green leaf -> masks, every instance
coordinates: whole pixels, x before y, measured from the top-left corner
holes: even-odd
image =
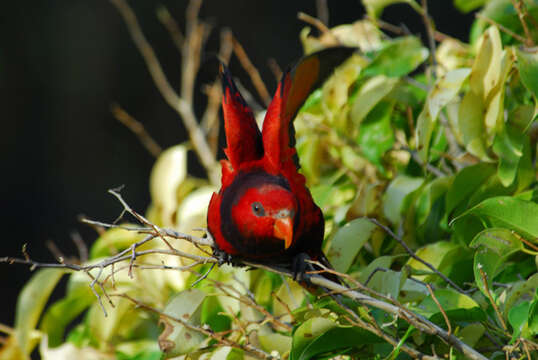
[[[167,149],[160,154],[152,169],[150,177],[150,191],[152,202],[161,215],[160,217],[163,222],[162,226],[174,226],[173,222],[175,213],[179,204],[178,193],[178,189],[185,180],[187,176],[187,146],[183,145],[177,145]]]
[[[428,58],[429,52],[422,44],[419,38],[412,36],[407,36],[393,40],[386,45],[382,50],[378,52],[373,60],[361,73],[365,76],[370,76],[385,75],[389,77],[400,77],[409,74]]]
[[[486,144],[484,118],[484,106],[482,96],[476,94],[472,91],[469,91],[464,97],[460,105],[458,112],[458,125],[463,137],[464,144],[469,152],[483,160],[489,160],[486,151]]]
[[[485,332],[485,326],[479,323],[471,323],[463,328],[459,333],[458,336],[464,343],[472,347],[476,345]]]
[[[519,337],[523,328],[527,323],[528,316],[530,307],[530,303],[527,301],[525,301],[511,308],[509,312],[508,317],[509,322],[513,329],[512,342]]]
[[[45,313],[41,322],[40,329],[48,335],[49,347],[55,347],[61,345],[63,338],[65,329],[73,320],[93,303],[96,299],[87,283],[85,287],[77,287],[64,298],[58,301],[49,307]]]
[[[475,192],[486,180],[494,174],[495,170],[494,166],[492,164],[484,163],[478,163],[478,164],[466,167],[457,173],[452,185],[446,195],[446,213],[450,215],[455,208],[469,199],[469,196]]]
[[[63,269],[43,269],[36,272],[23,288],[18,297],[15,318],[15,328],[18,343],[23,353],[29,355],[33,348],[29,342],[30,336],[30,332],[35,329],[39,319],[51,293],[61,278],[67,272]]]
[[[358,277],[359,282],[364,284],[371,275],[377,268],[381,268],[388,269],[391,265],[395,258],[395,256],[381,256],[376,258],[365,268],[360,270]]]
[[[520,74],[521,80],[528,90],[532,92],[537,100],[538,98],[538,48],[536,47],[534,48],[516,48],[517,62],[517,66]]]
[[[292,337],[281,334],[272,332],[268,333],[260,332],[258,335],[258,339],[263,349],[269,352],[277,350],[279,354],[285,354],[289,352],[291,348],[292,342]]]
[[[515,231],[530,238],[534,238],[538,237],[538,209],[538,204],[528,201],[513,197],[503,196],[490,198],[483,201],[479,204],[463,213],[452,221],[453,222],[466,216],[473,215],[478,217],[487,223],[491,227],[501,227]]]
[[[538,334],[538,295],[535,294],[535,298],[532,302],[529,309],[528,322],[528,327],[530,332],[533,336]]]
[[[437,289],[434,292],[436,298],[450,320],[457,321],[482,321],[486,319],[486,315],[479,305],[470,297],[451,289]],[[418,309],[426,316],[433,321],[444,324],[443,316],[440,309],[431,296],[429,296],[422,301],[418,306]]]
[[[504,186],[508,186],[512,184],[516,177],[517,172],[520,159],[523,155],[524,135],[516,131],[513,127],[509,125],[495,137],[493,148],[494,152],[499,156],[498,175],[501,182]]]
[[[389,185],[384,196],[383,211],[385,217],[394,224],[399,224],[401,217],[401,212],[403,209],[404,200],[406,196],[416,190],[423,184],[424,180],[423,178],[411,177],[404,175],[398,175]]]
[[[209,325],[212,330],[216,332],[223,331],[230,329],[231,321],[230,317],[223,314],[225,311],[220,304],[216,296],[207,296],[204,301],[202,305],[202,309],[200,317],[200,323]]]
[[[496,26],[490,26],[480,39],[479,48],[471,71],[470,82],[471,89],[476,95],[481,97],[485,101],[490,92],[497,86],[501,78],[502,49],[502,45],[499,31]]]
[[[421,9],[419,5],[415,1],[411,0],[362,0],[362,2],[365,7],[367,11],[368,15],[374,19],[378,17],[383,11],[387,6],[398,3],[404,3],[408,4],[419,13],[421,13]]]
[[[428,94],[426,101],[422,110],[417,119],[417,131],[416,135],[417,146],[420,151],[422,160],[427,160],[432,135],[439,113],[458,93],[464,81],[469,75],[471,70],[467,68],[461,68],[449,72],[437,80],[433,88]]]
[[[389,269],[384,271],[377,271],[372,277],[368,285],[372,289],[378,292],[388,296],[393,299],[397,299],[401,288],[406,280],[403,273],[394,271]]]
[[[456,249],[460,249],[460,246],[451,242],[445,241],[439,241],[434,243],[427,245],[421,248],[416,251],[416,255],[436,268],[441,264],[446,256],[451,253],[452,250]],[[418,270],[431,271],[430,268],[422,263],[412,258],[408,260],[407,265],[411,266],[413,269]],[[420,276],[414,276],[418,279],[423,280],[427,279],[425,275]]]
[[[487,1],[488,0],[454,0],[454,6],[459,10],[465,13],[467,13],[480,7],[484,5]]]
[[[327,256],[336,271],[346,273],[351,265],[354,259],[364,244],[370,237],[371,233],[375,230],[376,226],[372,222],[365,218],[359,218],[351,221],[338,230],[331,242],[330,248]]]
[[[295,330],[293,337],[292,349],[290,355],[290,360],[307,360],[317,358],[317,355],[343,349],[358,347],[367,344],[381,342],[381,339],[367,331],[356,327],[340,327],[335,323],[327,319],[318,317],[309,319]]]
[[[469,247],[477,248],[474,259],[474,266],[473,266],[475,281],[480,290],[486,295],[487,294],[482,275],[482,271],[485,275],[490,287],[493,280],[500,270],[506,258],[522,248],[522,244],[511,231],[501,228],[491,228],[481,231],[471,242]]]
[[[368,113],[388,94],[393,90],[398,81],[396,78],[389,78],[383,75],[379,75],[369,79],[362,85],[357,93],[350,98],[351,104],[350,117],[355,126],[359,126]]]
[[[394,143],[394,132],[391,125],[391,117],[394,104],[383,101],[381,101],[370,111],[360,126],[359,131],[359,136],[357,140],[358,145],[361,147],[361,154],[372,163],[381,165],[381,160],[387,150],[391,149]]]
[[[159,337],[159,345],[162,351],[169,357],[187,354],[197,349],[204,340],[205,336],[199,332],[190,330],[185,327],[180,323],[176,322],[165,316],[161,316],[160,320],[164,325],[164,329],[162,333]],[[202,304],[207,294],[197,289],[190,289],[181,292],[172,297],[163,311],[166,314],[184,321],[195,326],[201,326],[201,316]]]
[[[507,291],[506,298],[504,304],[504,308],[503,313],[507,316],[508,311],[512,308],[513,304],[514,304],[524,297],[528,295],[536,292],[538,288],[538,273],[536,273],[531,276],[525,281],[520,281],[513,284],[511,288]]]
[[[90,259],[93,259],[105,257],[113,255],[120,251],[125,249],[137,241],[141,240],[142,236],[134,231],[131,231],[119,228],[114,228],[108,230],[101,235],[93,244],[90,251]],[[122,225],[135,227],[136,225],[124,224]]]
[[[468,246],[476,248],[484,246],[495,252],[500,257],[506,258],[514,253],[523,249],[523,246],[520,240],[509,230],[502,228],[490,228],[479,232]]]

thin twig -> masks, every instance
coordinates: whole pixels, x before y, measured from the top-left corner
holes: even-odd
[[[527,25],[525,19],[525,15],[522,10],[522,6],[520,1],[518,0],[511,0],[512,3],[518,15],[518,17],[522,25],[526,38],[524,42],[524,44],[528,47],[533,47],[534,45],[534,41]]]
[[[317,17],[321,22],[327,26],[329,26],[329,11],[328,4],[327,0],[316,0],[316,7]]]
[[[210,179],[213,184],[219,184],[219,177],[217,163],[208,144],[203,132],[197,122],[193,108],[193,104],[188,102],[177,94],[168,81],[157,58],[153,49],[143,34],[135,14],[125,0],[109,0],[116,7],[126,24],[133,41],[141,54],[152,77],[155,84],[166,101],[181,117],[186,128],[193,148],[207,172]]]
[[[162,24],[167,29],[174,44],[181,54],[183,50],[183,46],[185,38],[179,26],[176,21],[171,15],[168,10],[164,5],[158,5],[157,12],[157,17]]]
[[[283,74],[283,72],[282,70],[275,59],[273,58],[269,58],[267,62],[268,65],[275,78],[276,82],[280,81],[281,78]]]
[[[523,37],[506,27],[499,23],[498,23],[492,19],[489,18],[478,12],[478,13],[475,14],[476,17],[485,21],[491,25],[497,26],[500,30],[504,32],[520,42],[525,43],[526,41],[525,37]]]
[[[219,142],[218,141],[220,127],[218,113],[220,107],[222,95],[222,88],[218,77],[213,83],[213,84],[207,87],[205,92],[208,97],[208,103],[205,111],[202,117],[201,125],[206,132],[211,149],[214,156],[217,154]],[[221,32],[220,36],[221,40],[220,44],[220,48],[218,56],[221,61],[228,63],[232,54],[233,48],[232,33],[230,29],[225,28]]]
[[[181,88],[181,97],[188,103],[192,105],[193,101],[194,85],[196,77],[200,64],[200,59],[203,42],[204,34],[206,30],[206,24],[198,21],[198,14],[203,0],[190,0],[185,15],[186,26],[185,33],[185,40],[183,43],[182,57]]]
[[[140,301],[126,294],[114,294],[113,296],[123,297],[134,303],[137,307],[145,309],[166,318],[179,323],[189,330],[198,332],[215,340],[221,345],[228,346],[242,350],[258,358],[262,359],[273,360],[273,357],[262,350],[257,348],[250,344],[241,344],[231,340],[213,331],[208,326],[201,327],[197,327],[182,319],[167,314],[162,311]]]
[[[377,24],[381,28],[389,31],[397,35],[408,35],[409,31],[401,26],[398,26],[387,22],[380,19],[372,19],[367,16],[365,18]],[[439,42],[443,41],[447,39],[454,39],[454,37],[443,33],[436,30],[435,29],[433,35],[435,40]]]
[[[435,34],[434,26],[432,18],[428,15],[428,9],[427,0],[421,0],[422,8],[422,18],[427,32],[428,44],[430,51],[430,57],[432,65],[432,73],[434,81],[437,77],[437,68],[436,51]]]
[[[493,307],[498,319],[500,322],[502,326],[503,330],[507,331],[507,327],[503,317],[495,301],[492,296],[488,285],[488,281],[487,276],[481,267],[479,267],[479,271],[483,282],[485,291],[492,306]]]
[[[268,106],[271,101],[271,97],[258,71],[249,58],[244,49],[237,39],[233,36],[233,50],[238,59],[245,70],[248,74],[255,88],[265,105]]]
[[[426,286],[434,302],[435,302],[443,316],[444,319],[447,326],[448,334],[452,334],[452,327],[449,319],[445,311],[436,297],[430,284],[426,284]]]
[[[463,294],[467,293],[463,290],[451,280],[432,265],[416,255],[413,250],[409,248],[405,242],[402,239],[392,232],[392,230],[386,226],[380,223],[377,219],[373,218],[367,218],[367,219],[381,228],[400,244],[412,258],[418,261],[426,266],[431,270],[454,288],[454,289]]]
[[[79,256],[79,260],[81,263],[85,263],[88,259],[88,248],[84,242],[79,232],[78,231],[75,231],[71,232],[71,238],[73,242],[77,248]]]
[[[111,104],[111,110],[115,118],[135,134],[144,147],[156,158],[159,156],[162,151],[162,149],[157,143],[149,134],[144,127],[141,122],[138,121],[130,115],[123,109],[117,104]]]
[[[321,20],[317,18],[307,14],[303,12],[298,12],[297,17],[300,20],[313,26],[318,29],[318,31],[322,34],[330,34],[334,38],[332,39],[338,42],[338,39],[332,34],[331,33],[330,30],[325,23]]]

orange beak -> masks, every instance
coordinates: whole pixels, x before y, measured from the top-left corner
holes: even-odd
[[[280,218],[275,220],[274,227],[274,237],[283,240],[285,244],[285,249],[287,249],[291,246],[293,238],[293,223],[291,217]]]

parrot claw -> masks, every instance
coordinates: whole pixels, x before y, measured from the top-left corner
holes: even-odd
[[[233,256],[219,249],[213,249],[213,255],[217,260],[218,265],[221,266],[225,264],[234,265],[234,261]]]
[[[298,282],[308,282],[309,275],[305,274],[307,270],[314,270],[311,264],[306,261],[311,260],[309,255],[305,253],[299,253],[293,258],[292,263],[292,269],[293,279]]]

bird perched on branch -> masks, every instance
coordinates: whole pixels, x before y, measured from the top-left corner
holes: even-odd
[[[219,192],[213,194],[209,205],[207,221],[209,230],[218,248],[215,253],[223,262],[233,262],[235,258],[263,263],[289,265],[296,276],[308,268],[304,260],[309,258],[330,266],[321,249],[324,233],[324,221],[322,212],[314,202],[310,192],[306,186],[304,176],[298,172],[299,167],[296,154],[293,121],[298,111],[312,91],[319,87],[335,68],[351,55],[355,49],[343,47],[336,47],[323,50],[303,58],[293,67],[284,73],[266,113],[261,133],[252,112],[239,92],[228,69],[220,64],[223,89],[222,103],[227,147],[224,151],[228,160],[221,160],[222,170],[222,185]]]

